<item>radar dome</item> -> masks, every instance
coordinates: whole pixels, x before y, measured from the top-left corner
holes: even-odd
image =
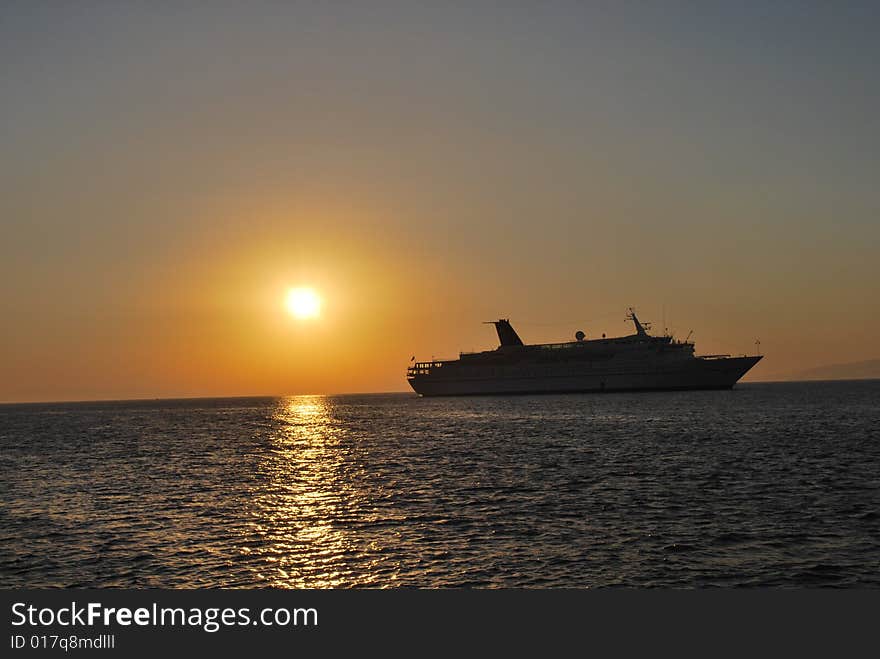
[[[578,342],[580,342],[584,340],[586,336],[584,332],[580,330],[576,332],[575,337]]]

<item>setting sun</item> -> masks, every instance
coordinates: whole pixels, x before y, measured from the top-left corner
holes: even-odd
[[[321,302],[320,298],[315,291],[309,288],[297,288],[289,290],[286,297],[285,305],[289,313],[297,318],[304,319],[317,317],[320,312]]]

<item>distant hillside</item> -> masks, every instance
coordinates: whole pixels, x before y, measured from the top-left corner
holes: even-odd
[[[827,365],[799,372],[794,375],[794,379],[814,380],[827,379],[863,379],[880,378],[880,359],[874,359],[857,362]]]

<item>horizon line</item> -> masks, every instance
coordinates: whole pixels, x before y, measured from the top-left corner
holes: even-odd
[[[368,396],[407,394],[418,397],[414,391],[395,390],[393,391],[376,391],[320,393],[278,394],[253,394],[215,395],[205,396],[199,395],[187,396],[151,397],[76,399],[42,400],[0,401],[0,406],[106,403],[201,400],[220,400],[224,399],[235,400],[276,398],[275,399],[302,397]],[[742,385],[796,383],[849,382],[880,380],[880,377],[858,377],[852,378],[781,379],[761,380],[753,380],[736,383],[735,388]]]

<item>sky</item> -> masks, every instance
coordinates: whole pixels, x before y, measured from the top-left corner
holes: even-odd
[[[680,338],[692,330],[698,353],[752,353],[758,338],[765,358],[745,379],[777,379],[805,369],[880,357],[874,338],[880,319],[880,97],[878,11],[876,3],[605,3],[529,2],[205,3],[3,2],[0,13],[0,401],[64,400],[403,391],[409,358],[456,357],[459,351],[494,348],[495,332],[481,322],[508,316],[527,343],[570,340],[576,330],[613,336],[632,332],[623,319],[627,306]],[[284,293],[292,286],[312,286],[323,298],[320,317],[301,321],[285,313]]]

